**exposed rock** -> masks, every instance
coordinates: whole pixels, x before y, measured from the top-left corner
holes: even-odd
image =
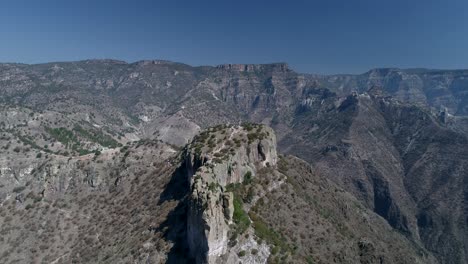
[[[188,146],[186,160],[188,175],[191,187],[191,192],[189,203],[187,226],[187,238],[191,256],[199,263],[222,263],[223,256],[229,252],[229,239],[228,234],[234,213],[233,194],[225,191],[228,184],[243,183],[245,175],[254,177],[258,169],[268,166],[275,166],[277,158],[276,147],[276,139],[272,130],[267,127],[249,124],[248,126],[221,126],[210,129],[199,136]],[[245,142],[237,145],[233,142],[241,142]],[[234,143],[228,144],[228,140]]]
[[[223,209],[224,215],[226,219],[228,222],[232,222],[234,210],[234,206],[233,203],[234,197],[232,193],[230,192],[226,192],[228,193],[224,193],[222,199],[223,197]]]

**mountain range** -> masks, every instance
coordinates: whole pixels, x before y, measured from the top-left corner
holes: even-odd
[[[359,75],[317,75],[296,73],[284,63],[262,64],[234,64],[194,67],[184,64],[159,60],[130,63],[113,60],[88,60],[33,65],[0,63],[0,257],[4,263],[342,263],[468,263],[468,70],[390,69],[375,69]]]

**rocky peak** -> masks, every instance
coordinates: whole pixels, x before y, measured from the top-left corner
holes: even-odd
[[[186,163],[190,172],[190,177],[197,173],[200,175],[200,167],[209,168],[213,173],[217,174],[215,180],[223,186],[232,183],[242,182],[244,174],[249,171],[255,174],[257,167],[273,166],[276,165],[277,156],[276,151],[276,138],[272,129],[263,125],[253,124],[245,124],[241,126],[227,125],[221,125],[208,129],[196,136],[190,145],[188,146]]]
[[[276,165],[277,160],[276,145],[276,138],[272,129],[262,125],[250,124],[239,126],[223,125],[208,129],[195,138],[187,148],[185,162],[188,173],[187,177],[191,186],[187,224],[187,239],[190,250],[190,255],[195,258],[197,263],[218,263],[229,251],[228,243],[230,226],[233,222],[234,206],[234,194],[228,191],[227,185],[238,184],[254,177],[259,169]]]

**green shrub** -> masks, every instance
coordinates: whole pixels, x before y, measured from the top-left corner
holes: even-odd
[[[26,189],[26,187],[24,186],[17,186],[19,187],[15,187],[13,190],[13,192],[18,193],[19,193]]]
[[[271,255],[276,255],[279,251],[279,247],[273,247],[271,251]]]
[[[86,138],[91,141],[99,144],[102,146],[111,148],[115,148],[121,146],[119,143],[110,136],[98,130],[87,130],[78,125],[76,125],[73,129],[74,132],[80,136]]]
[[[92,153],[92,151],[84,149],[79,149],[78,152],[80,156],[86,155]]]
[[[246,196],[245,194],[244,201],[248,203],[249,203],[253,201],[254,193],[254,188],[250,187],[247,191]]]
[[[128,146],[125,146],[121,148],[120,151],[121,153],[125,153],[128,149]]]
[[[256,125],[257,124],[249,123],[245,122],[247,123],[243,123],[242,126],[248,131],[249,131],[253,130]]]
[[[239,183],[231,183],[227,185],[226,186],[226,191],[231,192],[232,192],[236,193],[238,190],[239,192],[239,190],[241,186]]]
[[[76,137],[73,133],[73,132],[63,127],[58,128],[54,128],[46,127],[45,130],[55,139],[63,144],[68,147],[69,146],[73,145],[73,143],[77,143],[78,141]],[[46,146],[45,144],[44,148],[48,148],[47,144]]]
[[[243,204],[241,199],[236,195],[234,195],[234,202],[233,200],[234,207],[234,211],[233,218],[235,225],[236,223],[236,228],[239,234],[241,234],[245,232],[250,225],[250,221],[249,217],[245,211],[244,211],[242,206]]]
[[[218,185],[217,183],[213,182],[211,182],[208,187],[209,190],[213,192],[214,191],[217,189]]]
[[[252,181],[252,175],[251,171],[249,171],[245,173],[244,176],[243,180],[243,184],[246,185],[250,184]]]
[[[268,244],[273,245],[272,255],[276,254],[279,250],[283,251],[290,251],[289,247],[286,243],[284,238],[279,234],[273,230],[268,227],[268,226],[261,218],[251,211],[249,215],[252,220],[256,236],[261,239],[266,241]]]

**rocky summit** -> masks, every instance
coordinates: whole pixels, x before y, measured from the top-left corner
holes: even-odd
[[[264,64],[233,64],[194,67],[184,64],[159,60],[130,63],[113,60],[89,60],[32,65],[0,64],[0,263],[372,263],[468,263],[468,82],[468,70],[374,69],[360,75],[316,75],[296,73],[284,63]]]

